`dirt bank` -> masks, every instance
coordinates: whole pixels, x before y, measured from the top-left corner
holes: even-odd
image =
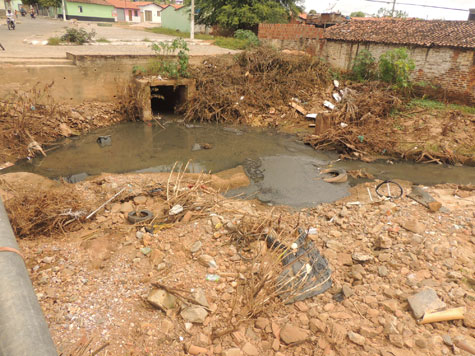
[[[76,106],[57,103],[50,93],[51,84],[46,86],[37,85],[32,88],[14,92],[9,97],[0,99],[0,166],[8,161],[14,163],[17,159],[39,155],[46,154],[51,147],[43,147],[61,138],[80,135],[96,128],[112,125],[126,118],[120,101],[113,103],[89,102]]]
[[[298,212],[264,206],[253,201],[240,201],[223,198],[204,177],[161,174],[123,175],[106,175],[73,185],[48,183],[53,186],[80,192],[95,208],[126,186],[125,191],[89,220],[80,219],[49,236],[37,232],[19,241],[36,291],[59,351],[67,354],[81,346],[94,351],[106,344],[107,353],[113,355],[178,355],[203,351],[216,355],[448,355],[453,351],[448,341],[460,338],[474,345],[474,295],[475,191],[454,186],[427,188],[450,212],[432,212],[405,196],[393,202],[371,202],[366,188],[374,190],[374,183],[356,188],[353,196],[344,201]],[[321,295],[294,304],[284,305],[277,296],[269,297],[280,264],[276,262],[273,273],[264,268],[275,256],[256,239],[264,233],[274,231],[285,244],[294,240],[297,226],[317,229],[317,234],[310,236],[329,262],[332,272],[333,287]],[[448,307],[466,307],[465,320],[419,325],[408,305],[407,298],[425,288],[433,289]],[[19,177],[7,173],[0,182],[1,194],[8,208],[15,204],[19,188],[23,192],[34,191],[46,179],[27,175],[21,180],[28,183],[18,185]],[[159,283],[177,296],[179,307],[164,312],[154,308],[146,301],[153,283]],[[205,318],[191,323],[188,315],[182,313],[198,288],[207,301]],[[127,212],[139,208],[149,208],[157,217],[154,223],[133,225],[127,221]],[[179,204],[185,209],[177,215],[170,215],[170,208]],[[219,281],[206,281],[206,274],[219,274]],[[222,175],[220,182],[236,175]],[[469,355],[456,347],[456,354]],[[145,232],[144,227],[154,228],[152,233]],[[217,264],[209,266],[210,258]]]

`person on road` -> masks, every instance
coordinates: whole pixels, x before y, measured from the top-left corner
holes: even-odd
[[[22,7],[21,6],[20,12],[22,16],[25,16],[26,14],[26,10]]]
[[[33,8],[31,8],[30,13],[31,18],[33,18],[34,20],[35,16],[35,12]]]
[[[13,22],[11,23],[15,24],[15,19],[13,13],[12,14],[11,10],[7,10],[7,25],[9,22]]]

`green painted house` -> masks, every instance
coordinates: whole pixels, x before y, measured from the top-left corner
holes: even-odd
[[[66,12],[66,19],[75,19],[85,21],[115,22],[115,20],[113,12],[115,11],[114,7],[105,0],[65,0]],[[62,17],[62,10],[58,9],[59,17]]]
[[[177,30],[184,32],[190,32],[191,27],[190,22],[190,7],[186,6],[168,5],[165,9],[161,11],[161,19],[162,27]]]

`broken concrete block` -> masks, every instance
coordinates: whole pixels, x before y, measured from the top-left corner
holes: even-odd
[[[432,289],[425,289],[408,298],[409,304],[416,318],[422,318],[426,312],[431,312],[439,310],[445,308],[446,304],[438,297],[436,292]]]

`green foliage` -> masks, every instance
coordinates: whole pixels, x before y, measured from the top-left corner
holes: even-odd
[[[362,11],[355,11],[357,12],[352,12],[350,15],[350,17],[364,17],[367,15]]]
[[[375,16],[378,17],[387,17],[402,18],[406,18],[408,17],[408,13],[404,11],[400,10],[394,10],[394,12],[385,8],[380,8]]]
[[[54,7],[57,8],[61,7],[61,0],[38,0],[37,2],[42,6],[46,8],[50,7]]]
[[[186,42],[181,38],[177,38],[171,43],[163,41],[164,42],[153,43],[152,48],[157,55],[157,59],[152,60],[148,65],[147,68],[136,66],[133,69],[133,73],[137,75],[141,74],[148,75],[162,75],[171,78],[188,77],[189,75],[188,71],[189,63],[189,49]]]
[[[475,107],[455,104],[445,104],[439,101],[426,99],[413,99],[408,103],[408,107],[411,108],[415,107],[419,107],[437,110],[448,110],[446,111],[458,110],[470,114],[475,114]]]
[[[404,90],[410,88],[411,84],[410,77],[411,72],[416,68],[414,62],[410,57],[407,48],[398,48],[386,52],[380,56],[379,63],[379,75],[380,79],[386,82],[394,84],[396,88]]]
[[[309,15],[313,15],[317,14],[317,11],[313,9],[308,12]]]
[[[288,22],[291,14],[298,15],[303,9],[299,6],[302,0],[195,0],[195,8],[199,10],[195,17],[197,23],[209,26],[219,25],[222,28],[227,30],[248,29],[255,29],[259,23],[284,23]]]
[[[60,45],[61,41],[62,40],[58,37],[51,37],[49,38],[48,39],[48,45],[50,45],[55,46]]]
[[[245,30],[239,29],[240,30],[236,30],[234,34],[234,38],[247,41],[249,43],[249,47],[255,47],[259,45],[259,40],[255,33],[249,30]]]
[[[207,34],[195,33],[195,38],[201,40],[214,41],[213,44],[223,48],[241,50],[247,49],[252,46],[247,39],[245,40],[240,39],[232,37],[215,36]],[[159,27],[147,29],[147,31],[155,33],[169,35],[184,38],[189,38],[190,34],[187,32],[183,32],[171,29]]]
[[[105,43],[109,43],[111,42],[107,39],[103,37],[102,37],[98,39],[97,38],[96,42]]]
[[[87,31],[83,29],[67,28],[65,33],[60,39],[64,42],[75,43],[81,45],[90,42],[94,37],[96,33],[93,29],[91,32],[87,32]]]
[[[359,52],[355,59],[354,64],[352,70],[352,74],[355,80],[361,81],[374,79],[376,76],[376,68],[375,59],[369,51],[365,49]]]

